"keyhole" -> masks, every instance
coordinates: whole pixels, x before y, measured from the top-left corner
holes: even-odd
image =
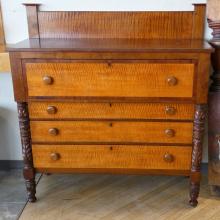
[[[108,62],[108,67],[111,67],[112,65],[112,64],[109,60]]]
[[[111,152],[113,149],[113,147],[111,145],[110,148]]]

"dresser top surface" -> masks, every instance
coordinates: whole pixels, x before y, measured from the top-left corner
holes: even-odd
[[[16,44],[10,45],[7,46],[8,51],[36,51],[40,52],[49,51],[61,51],[84,52],[212,52],[212,48],[207,41],[201,40],[162,40],[134,39],[94,39],[79,38],[71,39],[42,39],[27,39]]]

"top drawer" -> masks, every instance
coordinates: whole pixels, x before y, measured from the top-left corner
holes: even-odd
[[[111,63],[103,62],[78,62],[60,63],[26,63],[26,72],[29,96],[42,96],[93,97],[184,97],[189,98],[193,96],[194,63],[160,63],[132,62]]]

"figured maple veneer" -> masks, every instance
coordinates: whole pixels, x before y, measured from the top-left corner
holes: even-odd
[[[102,145],[95,146],[87,145],[32,145],[33,155],[33,159],[35,168],[56,168],[60,169],[65,168],[71,169],[72,168],[114,168],[139,169],[158,169],[163,170],[167,169],[182,170],[189,170],[191,163],[191,156],[192,148],[184,146],[185,147],[175,146],[152,146],[116,145],[112,146]],[[169,155],[172,160],[165,160]]]
[[[119,12],[75,12],[39,11],[39,4],[26,4],[28,17],[29,39],[10,48],[10,53],[15,99],[18,103],[18,109],[24,161],[24,171],[29,201],[35,202],[35,171],[47,173],[72,172],[90,172],[105,173],[156,174],[183,175],[190,176],[190,204],[196,207],[199,190],[202,147],[206,109],[211,47],[203,40],[205,15],[206,8],[204,4],[195,4],[195,11]]]
[[[61,119],[59,120],[66,119],[172,119],[193,120],[194,114],[194,104],[185,104],[163,103],[110,103],[74,103],[52,102],[29,102],[29,113],[31,119]]]
[[[107,143],[111,142],[118,143],[120,142],[127,143],[177,143],[192,144],[192,135],[193,123],[187,122],[149,122],[111,121],[45,121],[31,121],[30,126],[31,124],[32,140],[34,142],[58,142],[63,143],[74,142],[72,143],[82,142],[91,143],[95,142]],[[165,133],[168,130],[172,130],[170,135]],[[48,131],[52,131],[49,129],[53,129],[52,134]]]
[[[94,63],[87,61],[88,62],[70,63],[26,63],[26,71],[28,90],[28,96],[47,96],[90,97],[192,97],[193,95],[194,64],[190,63],[147,63],[143,61],[112,63],[99,62]],[[51,81],[45,84],[45,77]]]

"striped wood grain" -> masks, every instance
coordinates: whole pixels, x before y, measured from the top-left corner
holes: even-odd
[[[106,169],[111,168],[139,169],[178,170],[190,170],[192,147],[168,146],[109,146],[101,145],[97,146],[83,145],[37,145],[32,146],[33,153],[34,167],[37,168],[56,168],[60,169],[65,168],[69,169],[74,168],[91,168],[89,169],[98,168]],[[172,162],[167,162],[163,159],[165,154],[171,154],[175,160]],[[57,161],[52,160],[50,156],[53,152],[60,156]]]
[[[82,63],[26,63],[26,71],[29,96],[49,96],[88,97],[96,96],[99,97],[176,97],[193,97],[193,92],[194,64],[186,63],[179,64],[165,63],[162,64],[158,63],[113,63],[109,65],[106,63],[93,63],[89,62],[85,63],[81,62]],[[177,85],[171,86],[167,84],[168,77],[175,77],[178,81]],[[43,81],[43,76],[49,76],[53,78],[53,83],[50,85],[45,85]]]
[[[122,12],[58,12],[54,12],[39,12],[38,15],[40,38],[128,38],[135,39],[133,38],[152,39],[191,39],[193,32],[193,12]]]
[[[63,142],[61,143],[69,142],[88,142],[86,143],[95,142],[107,143],[112,142],[117,143],[121,142],[132,143],[177,143],[192,144],[192,131],[193,123],[187,122],[146,122],[114,121],[47,121],[31,121],[30,126],[31,124],[32,142]],[[172,129],[175,133],[174,137],[167,137],[165,133],[165,129]],[[52,128],[56,128],[59,132],[58,135],[54,136],[50,135],[48,131]]]
[[[159,103],[96,103],[84,103],[44,102],[29,102],[29,113],[31,119],[173,119],[192,120],[194,117],[194,106],[193,104]],[[56,111],[54,114],[48,114],[47,109],[49,106],[55,107]],[[170,108],[174,109],[174,114],[170,114],[166,112],[166,108]]]

